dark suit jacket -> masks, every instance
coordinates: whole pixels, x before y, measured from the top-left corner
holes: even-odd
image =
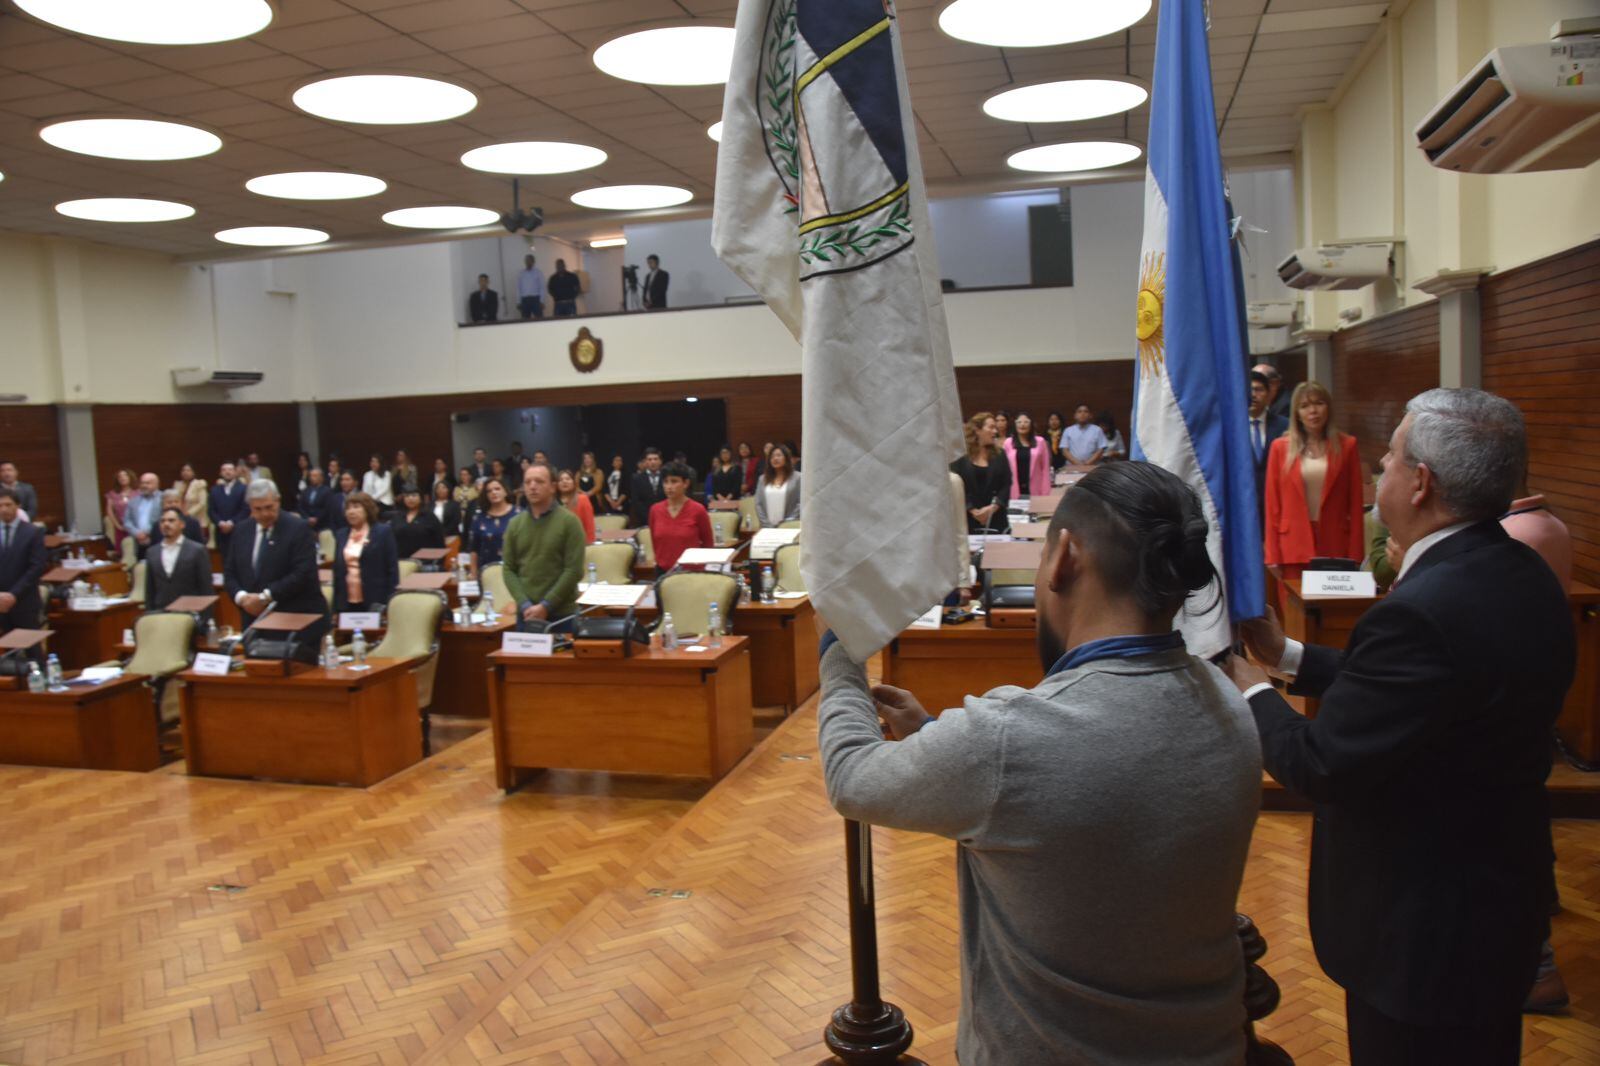
[[[326,528],[326,510],[329,499],[334,493],[327,484],[315,486],[308,485],[299,495],[297,502],[296,513],[308,520],[315,520],[314,524],[317,529]]]
[[[1552,847],[1544,783],[1550,769],[1550,735],[1574,673],[1575,641],[1569,606],[1558,581],[1540,556],[1489,520],[1469,527],[1434,545],[1356,625],[1345,652],[1309,645],[1292,692],[1321,698],[1318,717],[1307,720],[1270,689],[1251,698],[1267,768],[1279,782],[1316,802],[1309,891],[1311,932],[1319,963],[1334,981],[1387,1016],[1417,1025],[1464,1025],[1518,1011],[1532,983],[1542,940],[1548,938]]]
[[[395,538],[398,557],[409,559],[416,551],[426,548],[443,548],[445,532],[442,526],[433,515],[431,508],[424,507],[414,522],[406,522],[402,514],[397,513],[391,524]]]
[[[1286,433],[1289,427],[1287,419],[1272,412],[1270,408],[1265,414],[1265,439],[1260,457],[1253,456],[1255,483],[1257,492],[1258,512],[1264,519],[1265,509],[1265,477],[1272,441]]]
[[[246,498],[246,490],[243,483],[236,480],[229,489],[214,483],[209,490],[208,511],[212,527],[216,529],[218,522],[229,521],[239,524],[249,519],[250,511]],[[231,535],[217,529],[217,546],[226,559],[226,549]]]
[[[19,507],[27,514],[29,519],[34,522],[43,521],[38,513],[38,505],[36,489],[30,484],[19,480],[13,487],[18,496]]]
[[[31,523],[23,521],[18,517],[10,549],[0,552],[0,590],[17,597],[10,612],[0,613],[0,634],[16,628],[37,628],[42,614],[42,605],[39,593],[39,580],[48,568],[48,553],[45,547],[43,530]]]
[[[325,503],[323,519],[318,528],[333,531],[348,527],[344,514],[346,494],[338,491],[334,490],[329,492]]]
[[[657,471],[657,486],[652,488],[648,472],[640,471],[634,475],[629,495],[630,525],[634,528],[641,528],[648,525],[648,518],[651,507],[657,502],[665,499],[664,477]]]
[[[274,610],[289,613],[326,614],[327,606],[319,583],[315,532],[297,515],[284,511],[280,515],[261,551],[258,562],[253,566],[251,558],[256,537],[256,525],[252,519],[241,522],[224,557],[224,587],[229,600],[235,600],[239,592],[259,593],[265,590],[271,593]],[[253,620],[247,616],[246,624]]]
[[[462,513],[461,506],[452,499],[445,502],[442,519],[435,515],[435,501],[429,500],[424,507],[429,515],[434,515],[440,523],[444,537],[455,536],[461,536],[463,532]]]
[[[146,557],[146,610],[163,610],[174,600],[183,596],[209,596],[214,594],[209,554],[202,544],[186,535],[181,542],[180,553],[175,563],[172,575],[168,577],[161,564],[161,547],[159,543],[153,545]]]
[[[362,551],[359,565],[363,595],[369,604],[387,604],[399,585],[397,546],[393,532],[389,526],[380,523],[372,526],[370,539]],[[334,610],[339,612],[348,608],[347,566],[344,559],[344,552],[349,540],[350,532],[347,526],[337,534],[333,563]]]
[[[184,517],[183,536],[187,539],[195,542],[204,548],[207,540],[205,533],[198,520],[187,513]],[[209,553],[208,555],[208,567],[209,565]]]
[[[643,279],[644,283],[644,306],[651,309],[662,309],[668,306],[668,290],[670,279],[670,273],[664,270],[658,270],[652,275],[647,273]]]
[[[474,290],[469,296],[469,320],[475,323],[482,322],[492,322],[498,319],[498,292],[491,290]]]

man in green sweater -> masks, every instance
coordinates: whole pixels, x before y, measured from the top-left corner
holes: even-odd
[[[523,471],[524,491],[528,509],[512,520],[504,536],[503,559],[505,581],[523,621],[548,621],[564,619],[576,610],[577,589],[584,567],[585,534],[579,518],[556,501],[555,473],[548,463],[534,461]]]

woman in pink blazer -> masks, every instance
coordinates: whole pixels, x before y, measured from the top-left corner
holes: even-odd
[[[1034,433],[1031,418],[1027,413],[1018,413],[1013,421],[1014,433],[1005,439],[1003,448],[1012,472],[1011,498],[1015,499],[1035,495],[1049,495],[1052,482],[1049,443]]]

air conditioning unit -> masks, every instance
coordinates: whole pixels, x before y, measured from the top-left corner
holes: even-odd
[[[174,368],[171,372],[174,385],[180,388],[197,388],[208,387],[228,389],[239,388],[259,384],[264,380],[264,373],[260,371],[228,370],[196,368]]]
[[[1290,347],[1290,330],[1288,326],[1267,328],[1250,328],[1247,331],[1248,351],[1251,356],[1276,354]]]
[[[1600,34],[1590,33],[1541,43],[1498,48],[1490,52],[1418,125],[1415,132],[1419,148],[1433,166],[1460,172],[1504,173],[1585,167],[1600,158]]]
[[[1246,322],[1249,327],[1285,327],[1293,324],[1296,319],[1298,311],[1298,303],[1293,301],[1271,301],[1246,304]]]
[[[1277,271],[1284,284],[1291,288],[1307,290],[1356,290],[1390,277],[1393,269],[1393,244],[1388,242],[1332,244],[1299,249],[1278,265]]]

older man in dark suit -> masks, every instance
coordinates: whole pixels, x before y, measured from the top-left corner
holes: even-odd
[[[327,605],[319,581],[315,533],[303,519],[282,509],[277,486],[270,480],[253,481],[246,489],[251,518],[240,524],[224,562],[225,593],[240,607],[248,627],[269,611],[322,615],[322,623],[302,631],[306,639],[318,639],[327,627]]]
[[[1509,1066],[1520,1060],[1522,1006],[1549,931],[1551,836],[1544,784],[1550,769],[1550,734],[1572,679],[1576,647],[1569,608],[1559,582],[1538,553],[1507,535],[1497,520],[1510,504],[1527,453],[1522,418],[1510,402],[1476,389],[1435,389],[1415,397],[1391,441],[1377,493],[1382,515],[1406,556],[1392,591],[1361,618],[1343,652],[1287,640],[1275,619],[1249,624],[1244,633],[1252,655],[1294,681],[1290,691],[1322,700],[1315,720],[1297,715],[1257,669],[1236,659],[1232,668],[1257,720],[1266,767],[1277,780],[1317,803],[1311,854],[1310,914],[1313,942],[1323,970],[1346,990],[1351,1059],[1354,1064]]]
[[[42,606],[39,594],[39,581],[48,567],[48,556],[41,529],[22,518],[19,495],[15,489],[0,486],[0,634],[19,628],[37,628],[42,614]]]

